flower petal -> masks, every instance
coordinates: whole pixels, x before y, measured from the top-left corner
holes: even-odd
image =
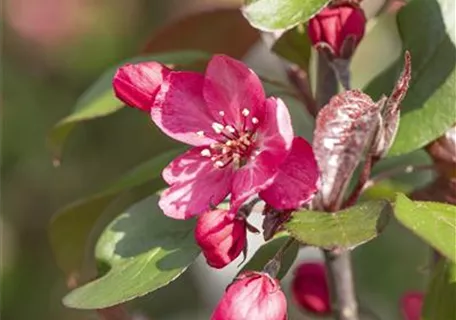
[[[143,111],[149,112],[153,104],[156,95],[164,79],[171,71],[171,70],[159,63],[155,62],[143,62],[145,63],[127,64],[118,69],[113,79],[113,86],[116,96],[128,106],[137,108]]]
[[[205,100],[210,111],[219,122],[222,120],[218,112],[223,111],[225,123],[238,128],[242,127],[245,115],[241,114],[244,109],[248,110],[250,116],[257,116],[257,112],[261,112],[265,99],[265,94],[261,82],[256,74],[243,63],[224,55],[215,55],[209,63],[206,71],[203,91]]]
[[[313,195],[317,192],[319,180],[319,170],[310,144],[304,139],[300,137],[295,137],[292,145],[291,152],[281,166],[273,184],[268,188],[260,193],[260,197],[267,203],[276,209],[284,210],[287,209],[295,209],[300,207],[312,199]]]
[[[233,175],[233,169],[231,166],[221,169],[214,167],[213,163],[209,158],[201,156],[201,152],[205,147],[197,147],[191,149],[171,163],[163,172],[163,178],[172,185],[162,193],[159,203],[160,207],[167,216],[177,219],[186,219],[209,210],[212,205],[217,205],[226,198],[231,188],[231,183]]]
[[[286,106],[280,99],[270,98],[265,103],[264,117],[260,120],[256,138],[255,139],[256,149],[246,165],[242,167],[236,172],[233,180],[232,197],[231,199],[232,211],[236,211],[246,200],[255,194],[264,190],[272,184],[280,166],[284,162],[290,151],[293,138],[293,130],[291,124],[291,120]]]
[[[207,110],[206,104],[202,95],[202,90],[204,78],[201,74],[193,72],[171,72],[165,80],[157,94],[154,105],[151,110],[151,116],[156,125],[166,134],[172,138],[185,143],[196,146],[207,145],[214,142],[214,140],[217,136],[212,127],[214,120]]]

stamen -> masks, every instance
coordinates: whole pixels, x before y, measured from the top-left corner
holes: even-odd
[[[228,132],[233,133],[237,132],[236,131],[232,126],[228,125],[226,126],[225,127],[226,130],[227,128]]]
[[[245,107],[242,111],[242,115],[245,117],[247,117],[249,115],[250,111],[246,108]]]
[[[258,118],[254,117],[251,119],[251,120],[253,124],[258,124],[259,122]]]
[[[218,134],[219,134],[223,131],[224,127],[222,124],[216,122],[215,121],[212,125],[213,130]]]
[[[209,149],[204,149],[201,151],[201,155],[204,157],[210,157],[211,155],[211,153]]]
[[[203,135],[204,137],[204,131],[199,131],[195,133],[197,134],[197,135],[202,137]]]

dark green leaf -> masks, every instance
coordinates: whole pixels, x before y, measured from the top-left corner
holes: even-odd
[[[431,202],[412,201],[402,194],[397,194],[396,201],[394,207],[395,216],[402,224],[424,240],[449,259],[456,262],[456,206],[441,203]]]
[[[311,44],[310,40],[308,36],[304,25],[301,24],[296,27],[284,33],[275,43],[272,49],[275,53],[288,60],[298,65],[304,70],[308,70],[308,67],[311,54]]]
[[[290,238],[287,233],[278,233],[274,238],[267,242],[258,249],[250,260],[245,264],[240,272],[246,271],[248,270],[261,271],[268,261],[272,259],[277,252]],[[281,267],[277,276],[278,280],[279,279],[283,278],[287,273],[297,256],[299,249],[299,243],[295,241],[291,245],[285,252],[282,260]]]
[[[254,27],[264,31],[270,31],[275,30],[288,29],[302,22],[306,22],[326,4],[329,0],[279,0],[245,0],[245,3],[242,9],[243,14]]]
[[[441,259],[438,264],[433,273],[432,279],[425,297],[421,320],[456,320],[456,308],[455,304],[456,300],[456,264],[445,259]]]
[[[146,184],[148,182],[159,177],[162,170],[181,150],[172,150],[148,161],[140,165],[123,176],[112,185],[103,191],[96,195],[76,202],[60,210],[53,218],[50,225],[49,233],[51,245],[58,264],[67,274],[73,274],[79,272],[84,258],[84,254],[87,247],[89,236],[95,223],[114,200],[124,191],[137,187],[133,196],[127,199],[122,206],[127,206],[143,197],[154,193],[162,186],[162,182],[156,182],[152,185]],[[119,213],[124,209],[119,202],[114,209]]]
[[[305,244],[326,249],[343,248],[353,248],[374,238],[380,234],[387,224],[391,210],[390,204],[386,201],[368,201],[339,212],[333,213],[329,213],[313,211],[302,211],[294,213],[291,220],[285,224],[285,227],[290,233],[294,237]]]
[[[195,220],[177,220],[166,217],[157,206],[158,196],[151,196],[134,205],[116,219],[109,225],[100,238],[96,248],[96,258],[105,265],[109,265],[111,269],[100,278],[70,292],[63,301],[67,307],[82,309],[96,309],[109,307],[149,293],[167,285],[185,271],[188,266],[194,261],[200,252],[199,248],[194,241],[193,232]]]
[[[111,114],[121,109],[123,105],[114,95],[112,87],[112,79],[118,67],[128,62],[155,61],[169,65],[187,65],[208,59],[208,54],[196,51],[182,51],[180,52],[166,53],[142,57],[138,57],[127,60],[108,70],[83,94],[77,102],[72,114],[63,119],[54,126],[48,136],[48,142],[50,146],[57,163],[60,159],[62,147],[67,137],[77,123],[104,116]]]
[[[256,41],[259,40],[259,33],[256,29],[252,28],[242,15],[238,8],[219,8],[212,11],[199,12],[185,17],[168,25],[167,25],[155,32],[149,41],[144,51],[147,53],[172,51],[179,50],[199,50],[212,53],[222,53],[238,59],[242,58]]]
[[[403,43],[404,50],[410,50],[412,59],[412,78],[409,90],[401,108],[403,115],[395,141],[388,155],[397,155],[410,152],[423,146],[440,136],[456,122],[456,93],[454,89],[456,85],[456,78],[455,67],[456,63],[455,32],[454,23],[456,12],[454,0],[413,0],[399,12],[397,19],[398,27]],[[376,100],[383,94],[389,94],[402,68],[403,60],[402,55],[398,61],[372,81],[366,89],[367,93]]]

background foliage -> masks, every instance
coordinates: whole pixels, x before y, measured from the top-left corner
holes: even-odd
[[[84,228],[84,219],[77,219],[69,233],[47,235],[49,218],[60,208],[77,199],[96,194],[78,205],[95,204],[106,221],[150,190],[159,190],[160,184],[155,181],[144,187],[137,177],[149,174],[152,180],[157,177],[155,166],[146,162],[154,156],[177,146],[158,132],[143,115],[131,110],[122,109],[108,117],[79,125],[69,134],[67,123],[47,136],[53,125],[71,113],[82,93],[108,69],[142,51],[155,55],[154,49],[203,49],[210,52],[224,51],[239,58],[246,54],[248,47],[260,36],[254,32],[246,33],[228,28],[232,24],[214,26],[215,21],[245,21],[229,9],[216,19],[202,14],[195,20],[183,21],[179,30],[193,30],[200,35],[196,47],[176,47],[170,39],[183,44],[177,30],[162,28],[165,23],[189,13],[220,6],[239,5],[240,1],[232,0],[214,1],[192,0],[154,1],[138,0],[125,2],[76,0],[58,1],[7,0],[5,4],[5,24],[2,68],[4,93],[2,155],[2,209],[1,312],[3,319],[94,319],[93,313],[62,308],[61,298],[74,283],[81,280],[77,274],[67,280],[54,263],[49,243],[56,237],[80,234],[80,227],[95,239],[97,233]],[[361,302],[369,305],[373,311],[386,319],[399,319],[398,299],[405,290],[424,289],[427,275],[428,249],[416,236],[393,220],[382,236],[354,251],[356,283]],[[154,319],[205,319],[226,285],[237,271],[235,267],[218,273],[211,272],[200,262],[169,286],[134,302],[128,306],[149,315]],[[353,63],[354,85],[361,87],[374,77],[382,68],[395,61],[402,49],[400,37],[405,36],[409,22],[403,19],[400,34],[394,27],[394,17],[385,16],[370,21],[370,34],[360,46]],[[391,194],[391,190],[410,190],[411,185],[425,184],[430,175],[415,175],[411,177],[402,177],[368,194],[372,198]],[[283,80],[280,70],[268,68],[275,60],[260,47],[247,54],[247,60],[254,65],[260,74],[268,74]],[[103,246],[103,238],[115,237],[117,221],[122,220],[121,216],[103,236],[96,249],[96,255],[119,267],[124,262]],[[313,126],[293,98],[286,97],[294,118],[302,119],[296,126],[299,133],[308,136]],[[97,96],[95,91],[85,95],[85,101],[92,100],[116,111],[118,106],[111,96]],[[419,151],[405,159],[420,163],[429,161],[424,153]],[[228,48],[216,39],[232,39],[240,32],[244,37]],[[315,259],[315,252],[304,248],[297,259]],[[384,77],[396,77],[398,67],[393,63]],[[147,42],[153,32],[170,41]],[[69,257],[79,262],[85,253],[74,253],[68,248]],[[393,158],[381,166],[386,167],[402,162],[404,158]],[[61,160],[58,141],[68,137]],[[123,184],[139,187],[128,193],[121,192]],[[371,16],[379,7],[380,1],[372,1]],[[140,172],[130,171],[140,163],[146,164]],[[299,34],[289,33],[290,41],[299,41]],[[122,195],[114,205],[110,205],[113,195]],[[450,77],[449,83],[443,90],[451,88],[454,77]],[[284,280],[287,294],[290,273]],[[380,92],[374,81],[370,90]],[[326,1],[310,1],[317,7]],[[309,57],[296,62],[307,65]],[[437,97],[429,103],[438,104],[441,98]],[[106,265],[98,264],[99,270],[106,271]],[[250,1],[253,7],[264,0]],[[53,161],[62,163],[59,168],[53,167]],[[290,320],[296,316],[296,310],[291,310]],[[66,210],[77,210],[82,207],[72,206]],[[115,185],[105,189],[113,181],[118,181]],[[295,57],[285,47],[286,54]],[[444,38],[439,45],[451,40]],[[118,180],[126,172],[132,173]],[[410,44],[417,44],[416,39],[412,39]],[[65,267],[71,272],[72,264]],[[373,52],[379,52],[377,60]],[[223,279],[215,282],[215,276]],[[287,21],[296,24],[299,20]]]

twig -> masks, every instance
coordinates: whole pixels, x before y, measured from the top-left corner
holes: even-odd
[[[296,65],[294,65],[287,68],[287,73],[289,81],[291,82],[300,94],[300,99],[304,104],[308,112],[315,118],[318,113],[318,109],[316,101],[313,96],[310,84],[308,73]]]
[[[358,320],[358,307],[356,299],[354,285],[350,253],[349,251],[338,252],[336,251],[324,251],[325,260],[328,276],[330,286],[331,296],[336,298],[335,304],[333,301],[333,308],[336,320]]]

